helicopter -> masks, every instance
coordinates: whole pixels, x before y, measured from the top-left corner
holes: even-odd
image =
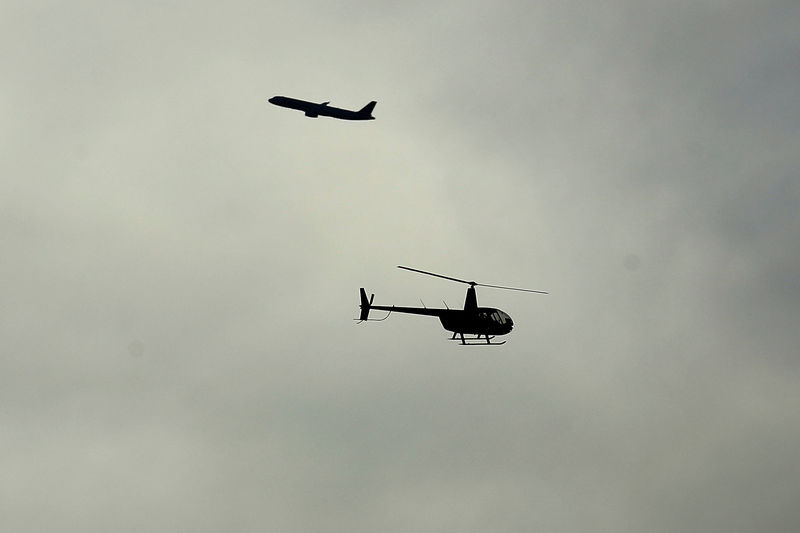
[[[478,306],[475,286],[544,294],[549,294],[544,291],[484,284],[408,267],[404,266],[396,266],[398,268],[469,285],[467,292],[463,310],[445,308],[409,307],[373,305],[374,293],[368,299],[364,288],[360,288],[360,316],[358,322],[386,320],[392,312],[438,317],[444,329],[454,333],[449,340],[460,340],[461,345],[503,345],[506,341],[491,342],[494,337],[509,334],[513,328],[513,322],[510,316],[503,311],[495,308]],[[378,319],[368,318],[371,310],[387,311],[387,315]]]

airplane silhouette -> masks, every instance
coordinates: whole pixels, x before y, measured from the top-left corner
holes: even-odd
[[[324,102],[319,104],[315,103],[283,96],[275,96],[267,100],[272,104],[283,107],[303,111],[307,117],[315,118],[319,116],[326,116],[346,120],[374,120],[375,118],[371,114],[377,102],[373,100],[358,111],[355,111],[329,106],[329,102]]]

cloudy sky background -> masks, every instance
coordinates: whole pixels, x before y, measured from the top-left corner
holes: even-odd
[[[794,532],[800,528],[800,359],[800,100],[800,5],[793,1],[614,2],[147,2],[113,5],[103,2],[6,2],[0,22],[0,243],[0,338],[0,525],[4,531],[579,532]],[[479,289],[479,302],[507,310],[517,325],[504,347],[458,348],[434,319],[397,315],[382,323],[356,324],[359,286],[376,293],[377,303],[460,307],[465,287],[395,269],[399,263],[483,282],[550,290],[548,297]],[[276,93],[357,109],[375,98],[377,120],[363,124],[307,117],[266,103]]]

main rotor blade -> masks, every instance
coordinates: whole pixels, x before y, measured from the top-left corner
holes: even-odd
[[[428,275],[445,279],[470,285],[474,285],[477,283],[456,278],[434,273],[421,270],[404,266],[397,266],[397,268],[403,269],[414,272]]]
[[[477,286],[510,290],[543,294],[550,294],[545,291],[527,289],[478,283],[473,281],[468,281],[452,277],[430,272],[404,266],[396,266],[399,268],[414,272],[428,275],[466,284],[473,286]]]
[[[527,289],[493,285],[477,283],[475,285],[483,287],[496,288],[501,289],[518,291],[535,293],[544,294],[549,294],[548,292],[544,291]]]

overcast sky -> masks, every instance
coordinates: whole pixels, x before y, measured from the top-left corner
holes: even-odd
[[[0,244],[0,530],[19,532],[525,532],[795,532],[800,530],[800,54],[800,3],[788,1],[305,2],[11,2],[0,16]],[[504,309],[517,327],[500,348],[460,348],[435,319],[397,314],[386,321],[356,325],[359,286],[375,293],[379,304],[462,306],[465,286],[396,269],[401,264],[483,282],[548,290],[548,296],[478,289],[479,303]],[[266,102],[278,94],[356,109],[376,99],[375,122],[312,119]]]

